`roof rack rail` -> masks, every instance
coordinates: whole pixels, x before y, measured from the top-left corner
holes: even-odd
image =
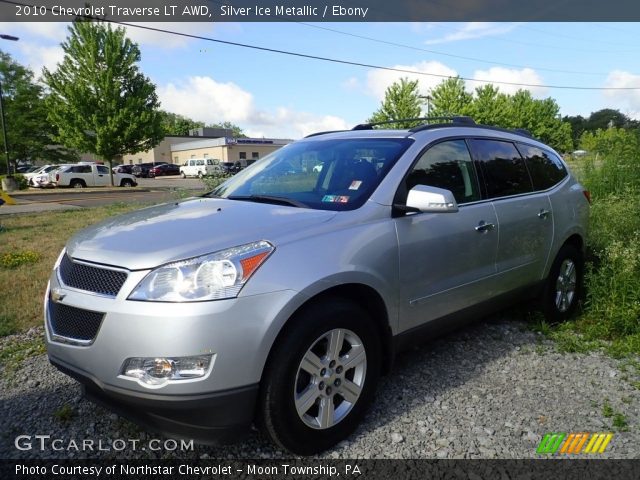
[[[332,130],[330,131],[323,131],[312,133],[304,137],[304,138],[308,138],[321,135],[329,134],[334,133],[343,132],[346,130]]]
[[[442,116],[440,117],[427,117],[411,118],[378,122],[359,124],[352,128],[352,130],[369,130],[376,126],[408,122],[427,121],[431,121],[435,120],[438,121],[447,120],[454,124],[463,125],[476,125],[475,121],[470,117],[466,116]],[[413,127],[417,129],[421,127]]]
[[[533,136],[531,132],[527,129],[521,128],[516,128],[511,130],[513,131],[511,132],[518,134],[526,136],[530,138],[533,138]]]

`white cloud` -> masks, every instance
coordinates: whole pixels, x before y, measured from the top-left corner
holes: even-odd
[[[330,115],[319,115],[296,110],[289,107],[280,107],[272,111],[259,110],[255,105],[253,95],[232,82],[222,83],[210,77],[190,77],[185,81],[176,84],[172,83],[158,87],[157,91],[164,110],[183,115],[194,120],[215,123],[229,121],[242,127],[248,136],[263,137],[298,138],[317,131],[344,129],[349,127],[344,119]]]
[[[476,70],[473,75],[474,79],[488,80],[493,82],[498,81],[529,84],[533,85],[540,84],[544,84],[543,80],[537,72],[531,68],[517,69],[512,69],[501,67],[493,67],[488,70]],[[521,89],[529,90],[533,96],[542,97],[548,95],[548,89],[544,87],[526,87],[515,85],[509,85],[496,82],[495,86],[499,88],[502,93],[512,94]],[[481,82],[467,81],[467,88],[474,89],[479,86],[486,84],[486,82]]]
[[[470,22],[464,24],[459,28],[450,33],[445,34],[445,35],[427,40],[425,44],[430,45],[465,40],[482,38],[483,37],[501,35],[510,32],[519,26],[521,23],[503,23],[481,22]]]
[[[418,80],[420,93],[423,95],[427,95],[431,89],[445,79],[439,76],[434,76],[406,73],[387,70],[370,70],[367,75],[367,87],[370,94],[381,100],[383,100],[386,89],[395,82],[399,81],[402,77],[407,77],[411,80]],[[456,76],[457,72],[449,67],[437,61],[424,61],[411,65],[396,65],[392,67],[394,69],[407,70],[447,76],[452,77]]]
[[[640,89],[635,90],[605,90],[604,95],[613,103],[613,107],[621,110],[622,112],[635,119],[640,119]],[[624,88],[635,87],[640,88],[640,75],[636,75],[622,70],[615,70],[610,73],[605,81],[605,87]]]
[[[25,57],[25,63],[34,72],[35,78],[41,77],[43,66],[52,71],[56,69],[58,63],[62,62],[64,56],[64,52],[60,46],[52,46],[46,47],[39,44],[28,42],[19,42],[19,49]]]
[[[224,83],[216,82],[212,77],[195,76],[180,84],[176,85],[172,83],[158,88],[158,93],[163,109],[197,120],[213,123],[222,121],[241,122],[247,120],[254,110],[253,99],[252,95],[237,85],[231,82]]]
[[[35,36],[46,39],[61,42],[66,36],[68,23],[62,22],[0,22],[0,29],[2,33],[14,35],[22,39],[26,36]]]
[[[347,90],[351,91],[356,90],[360,88],[360,82],[358,78],[356,77],[350,77],[342,83],[342,87]]]

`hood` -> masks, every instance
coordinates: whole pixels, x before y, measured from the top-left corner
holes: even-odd
[[[133,270],[150,269],[169,262],[185,259],[260,240],[268,240],[277,247],[278,241],[290,232],[295,232],[329,220],[335,216],[336,212],[224,199],[199,198],[151,207],[109,219],[79,232],[67,243],[67,251],[73,258],[127,268]]]

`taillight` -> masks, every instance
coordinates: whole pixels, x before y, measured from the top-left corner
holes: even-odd
[[[59,174],[56,174],[56,182],[60,181],[59,180]]]
[[[583,194],[589,203],[590,205],[591,203],[591,196],[589,191],[587,190],[583,190]]]

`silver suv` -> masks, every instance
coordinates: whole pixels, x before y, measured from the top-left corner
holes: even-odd
[[[478,125],[466,117],[454,117],[446,123],[427,124],[408,130],[385,130],[362,124],[349,131],[319,133],[288,145],[243,170],[203,197],[152,207],[107,220],[72,237],[55,264],[44,302],[48,355],[54,366],[82,382],[87,396],[156,431],[206,442],[233,440],[255,422],[279,445],[298,454],[319,453],[353,432],[374,397],[379,376],[388,371],[397,352],[416,342],[475,319],[519,299],[537,297],[546,316],[555,321],[568,317],[577,307],[581,291],[584,243],[588,219],[588,196],[556,152],[525,133]]]

